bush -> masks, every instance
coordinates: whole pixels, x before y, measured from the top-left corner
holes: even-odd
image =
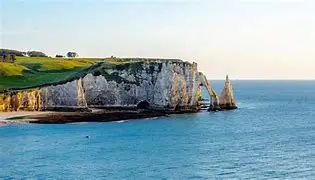
[[[27,54],[29,57],[46,57],[48,56],[44,53],[39,51],[28,51]]]
[[[67,55],[67,57],[71,58],[76,57],[78,57],[78,54],[75,52],[68,52]]]
[[[17,59],[16,58],[14,54],[4,54],[0,55],[0,61],[2,62],[6,62],[15,63],[13,62]]]
[[[54,57],[59,58],[64,58],[64,56],[62,55],[58,55],[58,54]]]
[[[24,52],[15,50],[5,49],[0,49],[0,56],[7,55],[7,54],[11,54],[17,56],[24,56],[27,54]]]

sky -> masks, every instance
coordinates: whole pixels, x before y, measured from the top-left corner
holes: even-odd
[[[177,58],[198,63],[198,69],[206,74],[209,79],[224,79],[227,73],[233,79],[315,79],[315,1],[309,0],[212,0],[205,1],[199,0],[131,0],[127,1],[91,0],[0,0],[0,48],[5,48],[21,50],[38,50],[52,56],[56,54],[64,54],[69,51],[75,51],[82,57],[106,57],[111,56],[122,57]]]

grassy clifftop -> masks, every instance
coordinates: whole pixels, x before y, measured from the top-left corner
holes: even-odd
[[[15,63],[0,62],[0,92],[11,89],[20,89],[32,87],[36,87],[50,84],[54,84],[64,82],[74,78],[80,77],[85,74],[92,71],[96,73],[102,68],[117,68],[121,70],[125,68],[136,69],[138,68],[139,62],[146,63],[152,63],[164,61],[181,62],[181,60],[173,59],[156,59],[134,58],[113,58],[115,57],[107,58],[75,58],[71,59],[65,58],[37,57],[16,57]],[[101,67],[97,68],[100,62],[102,62]]]
[[[85,58],[66,59],[60,58],[38,57],[16,57],[16,63],[10,63],[0,62],[0,91],[13,88],[24,88],[38,86],[55,82],[61,81],[68,78],[98,62],[102,61],[101,59]]]

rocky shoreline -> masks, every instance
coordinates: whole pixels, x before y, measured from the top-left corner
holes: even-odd
[[[148,110],[142,111],[118,111],[96,110],[98,111],[84,112],[54,112],[23,114],[16,114],[16,117],[12,114],[7,118],[3,120],[0,120],[0,124],[4,125],[13,123],[25,123],[48,124],[62,124],[80,122],[107,122],[124,120],[141,119],[154,117],[167,116],[172,114],[194,113],[198,112],[197,110],[193,111],[191,110],[174,112],[168,111],[146,111]]]

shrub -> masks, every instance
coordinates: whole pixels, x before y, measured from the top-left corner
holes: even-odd
[[[59,58],[64,58],[64,56],[62,55],[58,55],[58,54],[54,57]]]
[[[2,62],[6,62],[15,63],[13,62],[17,59],[16,58],[14,54],[4,54],[0,55],[0,61]]]
[[[24,52],[19,51],[15,50],[5,49],[0,49],[0,56],[6,55],[7,54],[11,54],[17,56],[24,56],[27,54]]]
[[[76,57],[78,57],[78,54],[75,52],[68,52],[67,55],[67,57],[71,58]]]
[[[28,51],[27,54],[29,57],[46,57],[48,56],[44,53],[39,51]]]

